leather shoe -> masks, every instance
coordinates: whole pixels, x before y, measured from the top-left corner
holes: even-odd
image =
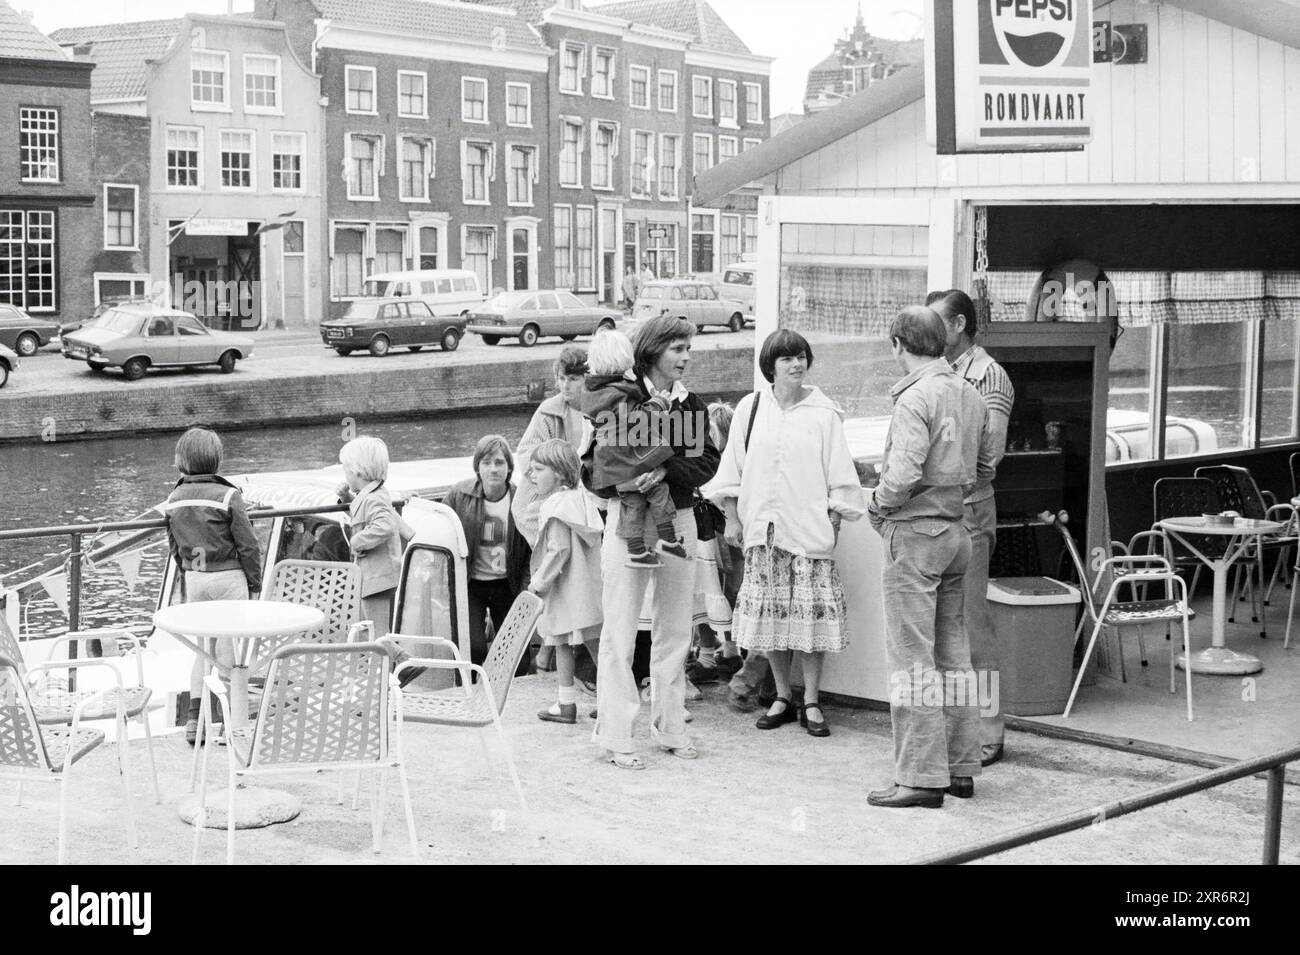
[[[986,767],[990,766],[1002,760],[1004,753],[1004,744],[995,744],[985,745],[981,747],[981,766]]]
[[[828,725],[824,718],[824,712],[820,703],[804,704],[800,707],[799,720],[801,725],[810,736],[820,738],[828,737],[831,733]],[[823,719],[819,720],[812,720],[807,715],[807,711],[810,707],[822,713]]]
[[[943,803],[944,789],[932,788],[906,789],[897,785],[887,789],[868,793],[868,805],[885,808],[905,808],[910,807],[933,808],[941,808]]]
[[[964,777],[954,776],[950,778],[950,784],[945,791],[956,798],[967,799],[974,797],[974,785],[972,777]]]
[[[756,720],[756,727],[761,730],[768,730],[778,728],[789,723],[799,720],[798,711],[790,701],[783,697],[777,697],[775,702],[784,703],[784,709],[779,713],[774,715],[765,713]]]

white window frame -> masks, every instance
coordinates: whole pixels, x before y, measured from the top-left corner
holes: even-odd
[[[681,199],[682,135],[675,133],[663,133],[658,138],[658,158],[655,179],[655,191],[659,201],[670,202],[676,202]],[[664,194],[661,188],[662,179],[664,142],[671,139],[676,141],[675,160],[673,167],[673,190],[671,194]]]
[[[223,128],[218,131],[218,171],[221,178],[219,187],[221,192],[238,192],[242,193],[255,192],[258,184],[257,169],[257,138],[255,130],[242,128]],[[221,158],[223,151],[224,138],[227,134],[234,135],[247,135],[249,139],[249,183],[247,187],[226,185],[224,181],[225,168]]]
[[[630,179],[628,192],[630,197],[646,200],[654,200],[657,194],[657,171],[658,165],[657,142],[655,132],[650,130],[632,129],[629,162]],[[636,169],[636,145],[638,136],[648,137],[646,156],[651,160],[652,168],[648,181],[644,169]],[[640,187],[645,187],[642,191],[638,191]]]
[[[739,98],[739,87],[735,80],[719,78],[716,82],[717,98],[717,117],[718,125],[730,129],[739,129],[739,118],[741,106]],[[722,92],[722,87],[730,87],[732,94],[733,113],[731,117],[724,116],[722,112],[723,97]]]
[[[4,304],[10,304],[31,314],[58,312],[60,305],[60,226],[55,208],[37,209],[16,208],[10,207],[0,208],[0,215],[15,218],[22,235],[18,241],[4,243],[12,251],[16,249],[18,258],[8,257],[4,261],[10,265],[11,273],[24,276],[13,299],[0,300]],[[29,301],[27,284],[33,274],[31,263],[48,263],[49,269],[39,273],[48,278],[49,304],[33,304]],[[49,240],[32,239],[33,219],[38,217],[47,221],[51,236]],[[36,293],[43,294],[44,288]]]
[[[740,154],[740,143],[738,137],[719,135],[716,157],[718,165],[725,161],[722,155],[722,143],[725,141],[731,143],[733,147],[733,152],[729,158],[734,158]]]
[[[539,182],[539,150],[536,144],[518,143],[507,143],[507,159],[506,163],[507,185],[507,206],[514,208],[531,208],[534,204],[535,191],[534,186]],[[516,152],[520,152],[529,156],[528,174],[526,178],[527,190],[527,199],[516,198],[510,200],[510,193],[513,186],[513,168],[511,160]]]
[[[190,102],[191,110],[197,112],[231,112],[231,93],[230,56],[228,51],[195,48],[191,48],[190,53],[189,83],[190,89]],[[218,102],[202,102],[194,99],[194,67],[193,63],[195,54],[217,56],[222,59],[222,100]]]
[[[563,115],[559,117],[561,124],[561,134],[559,140],[559,148],[556,159],[557,163],[557,180],[561,189],[583,189],[582,165],[582,157],[585,151],[586,127],[581,117]],[[576,128],[578,133],[574,163],[577,179],[573,182],[565,182],[564,177],[564,160],[565,132],[572,128]]]
[[[347,132],[344,139],[345,152],[344,156],[346,197],[349,201],[372,202],[379,202],[379,181],[382,175],[383,162],[385,147],[385,137],[381,134],[361,132]],[[373,187],[373,194],[369,195],[354,193],[351,172],[353,160],[352,142],[358,138],[373,141],[375,145],[375,154],[373,159],[371,180]]]
[[[20,137],[22,131],[23,113],[31,111],[52,114],[53,118],[53,147],[54,177],[31,177],[23,175],[23,166],[27,163],[20,148],[19,165],[20,182],[29,183],[57,183],[61,181],[62,166],[61,161],[61,111],[58,107],[39,105],[26,105],[20,107]],[[43,134],[50,132],[49,130],[27,130],[32,133]],[[31,116],[33,122],[41,121],[44,117]],[[39,154],[38,146],[33,155]]]
[[[599,259],[597,210],[595,206],[578,204],[574,208],[571,230],[572,242],[572,262],[575,288],[577,292],[588,293],[597,291],[598,274],[597,265]],[[591,244],[589,249],[590,255],[590,283],[584,285],[581,280],[582,265],[580,261],[583,251],[579,241],[579,215],[586,212],[590,217],[590,228]]]
[[[592,51],[591,96],[594,98],[612,101],[615,97],[617,51],[614,47],[595,46]],[[599,58],[608,55],[609,69],[607,83],[608,92],[604,94],[597,93],[595,89],[595,81],[597,74],[594,66]]]
[[[486,233],[488,238],[487,258],[488,262],[487,275],[488,280],[487,284],[488,288],[483,289],[484,294],[490,294],[491,282],[499,251],[497,225],[488,223],[469,223],[461,225],[460,234],[461,268],[469,270],[466,260],[466,250],[470,231]]]
[[[713,119],[715,111],[714,102],[714,84],[712,76],[700,74],[692,74],[691,104],[692,116],[696,118]],[[708,84],[708,96],[709,110],[706,114],[695,111],[696,92],[695,87],[696,81],[703,81]]]
[[[621,125],[615,120],[593,119],[591,124],[590,149],[590,159],[591,169],[590,180],[593,191],[612,192],[615,188],[615,184]],[[607,173],[607,181],[605,185],[596,185],[596,149],[597,139],[601,128],[607,128],[612,132],[610,144],[608,161],[606,165]]]
[[[764,111],[763,92],[762,84],[747,82],[743,84],[745,92],[745,123],[753,125],[764,125],[764,120],[763,115]],[[749,105],[749,90],[756,90],[758,95],[758,115],[756,119],[750,114]]]
[[[760,138],[746,137],[742,139],[741,148],[742,153],[747,150],[756,146],[761,145],[764,140]]]
[[[485,77],[461,76],[461,118],[463,122],[479,125],[488,125],[490,121],[489,96],[489,83]],[[483,117],[481,119],[471,118],[467,115],[466,105],[470,102],[466,96],[467,84],[472,83],[481,84],[482,90]]]
[[[435,141],[430,134],[398,134],[397,139],[397,154],[396,158],[399,200],[408,203],[431,203],[430,181],[435,176]],[[423,153],[425,173],[422,180],[423,195],[407,195],[404,191],[405,178],[402,167],[404,162],[403,147],[407,141],[418,143]]]
[[[271,192],[299,194],[305,191],[307,166],[306,147],[307,137],[305,132],[285,131],[272,131],[270,153],[271,158],[270,169]],[[299,186],[295,188],[275,185],[275,172],[274,164],[276,155],[293,155],[277,148],[276,137],[293,137],[298,143],[298,149],[297,154],[300,160],[298,174]]]
[[[557,86],[560,94],[580,96],[584,95],[584,85],[583,81],[586,76],[587,44],[567,40],[560,43],[559,74],[557,80]],[[577,87],[572,89],[565,88],[564,81],[566,69],[565,56],[571,50],[578,50],[577,79]]]
[[[204,129],[200,126],[169,124],[164,127],[164,148],[163,152],[164,178],[166,190],[183,192],[202,191],[204,187]],[[172,130],[188,133],[195,133],[197,138],[196,159],[196,175],[197,181],[195,185],[175,185],[170,182],[170,167],[167,154],[170,150],[167,137]]]
[[[429,103],[428,90],[428,76],[426,71],[402,70],[397,70],[396,90],[397,116],[404,118],[428,119],[428,108]],[[420,83],[422,111],[418,113],[403,112],[401,106],[403,94],[402,87],[402,81],[404,77],[418,77]]]
[[[708,153],[709,157],[707,169],[711,169],[716,163],[716,155],[713,135],[708,133],[694,133],[692,136],[692,165],[693,175],[696,176],[707,170],[698,168],[695,164],[697,154],[696,145],[700,140],[707,140],[709,146]]]
[[[355,115],[369,115],[374,116],[378,115],[378,100],[379,90],[377,74],[377,69],[374,67],[354,65],[345,65],[344,73],[345,77],[344,104],[345,113]],[[349,108],[349,93],[351,89],[350,78],[354,72],[368,72],[372,77],[371,91],[373,108],[369,110]]]
[[[575,253],[576,227],[573,206],[568,204],[556,204],[553,208],[551,240],[555,254],[553,260],[553,275],[555,288],[572,289],[576,284],[576,257]],[[556,238],[556,232],[560,219],[559,210],[564,210],[567,214],[569,239],[567,246],[560,243]],[[561,274],[559,270],[559,252],[563,248],[568,256],[568,272]]]
[[[533,128],[532,119],[531,84],[519,82],[506,82],[505,87],[505,112],[506,126],[514,128]],[[510,115],[511,108],[510,99],[510,93],[511,89],[523,89],[526,94],[526,121],[522,123],[511,122]]]
[[[678,71],[674,70],[661,69],[656,72],[655,99],[656,111],[675,114],[678,110],[680,94],[680,79]],[[667,76],[672,76],[673,101],[671,107],[664,107],[662,99],[662,79]]]
[[[247,53],[242,56],[244,104],[244,113],[262,115],[283,115],[283,85],[281,56],[261,53],[253,54]],[[275,66],[271,74],[274,78],[275,102],[273,106],[258,106],[250,105],[248,79],[250,75],[269,75],[265,73],[250,73],[249,65],[251,61],[270,61]]]
[[[119,251],[136,252],[140,251],[139,189],[138,184],[106,182],[102,184],[103,230],[103,243],[102,247],[104,251]],[[108,216],[109,212],[108,195],[110,188],[117,189],[131,189],[134,196],[132,211],[132,232],[134,243],[129,246],[112,245],[109,241],[109,229]]]
[[[462,203],[468,205],[491,205],[491,183],[495,181],[496,153],[495,143],[485,140],[461,139],[461,150]],[[468,197],[467,188],[470,184],[468,159],[470,146],[484,147],[486,151],[484,162],[484,195],[482,199],[473,199]]]
[[[657,91],[653,90],[651,85],[654,73],[650,66],[638,64],[629,64],[629,81],[628,94],[629,106],[634,109],[651,111],[653,99],[657,97]],[[633,94],[633,81],[638,72],[643,72],[645,76],[646,100],[644,104],[637,104]]]
[[[92,272],[93,303],[96,307],[102,303],[101,284],[105,282],[130,282],[132,286],[131,291],[132,297],[136,297],[135,284],[140,283],[140,298],[148,293],[151,277],[147,274],[134,273]]]
[[[335,245],[339,230],[358,233],[361,237],[361,293],[364,293],[367,260],[373,258],[373,224],[349,220],[330,220],[329,225],[328,258],[327,271],[330,301],[353,301],[362,296],[346,294],[337,289],[334,282],[334,261],[336,257]]]

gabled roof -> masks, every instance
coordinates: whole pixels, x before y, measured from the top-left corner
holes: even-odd
[[[619,0],[614,2],[590,6],[591,12],[645,24],[694,37],[700,47],[721,52],[753,55],[748,47],[706,0]]]
[[[504,42],[507,48],[541,51],[546,48],[539,36],[524,19],[507,6],[453,2],[449,0],[312,0],[322,17],[339,23],[374,28],[402,34],[445,39],[487,47]]]
[[[89,52],[76,56],[76,60],[87,60],[94,63],[96,68],[92,74],[91,101],[95,103],[145,98],[147,92],[148,60],[156,60],[163,56],[181,29],[184,21],[179,18],[59,29],[50,38],[66,48],[89,46]]]
[[[4,2],[0,0],[0,58],[51,60],[67,62],[68,58],[56,43],[42,33],[24,16]]]
[[[540,24],[545,11],[555,5],[553,0],[463,0],[467,2],[483,6],[507,9],[513,10],[531,24]]]

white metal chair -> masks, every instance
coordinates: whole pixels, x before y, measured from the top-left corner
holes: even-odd
[[[299,644],[278,649],[273,657],[256,724],[241,731],[232,730],[228,691],[217,677],[210,675],[205,684],[221,705],[228,754],[227,864],[234,862],[236,784],[250,777],[295,772],[313,775],[322,770],[373,772],[378,778],[372,789],[371,822],[374,852],[380,852],[389,769],[398,771],[412,853],[418,861],[419,848],[410,793],[399,737],[389,737],[395,714],[390,707],[388,684],[391,668],[387,648],[376,642],[338,644]],[[205,798],[209,746],[204,747],[199,793]],[[204,819],[201,812],[195,829],[194,859],[197,863]],[[204,694],[203,707],[210,706],[208,694]]]
[[[410,657],[395,668],[392,678],[392,690],[399,729],[408,722],[485,729],[490,726],[495,729],[521,807],[526,814],[528,807],[509,743],[502,728],[501,719],[515,670],[528,645],[543,607],[542,598],[524,591],[516,597],[510,611],[498,630],[485,663],[481,666],[460,658],[458,647],[446,638],[392,634],[392,639],[417,642],[450,650],[452,659]],[[406,693],[398,686],[402,672],[412,667],[458,671],[461,685],[431,693]]]
[[[26,671],[20,661],[0,652],[0,766],[11,770],[5,775],[18,780],[18,804],[21,805],[23,783],[28,780],[59,783],[57,863],[64,864],[66,857],[68,792],[72,766],[105,740],[103,731],[81,728],[83,713],[102,702],[98,695],[84,698],[73,707],[68,730],[56,729],[39,721],[29,693],[28,682],[32,674],[55,669],[75,670],[86,667],[105,667],[117,675],[119,720],[125,720],[121,715],[122,686],[116,669],[101,659],[93,658],[36,664]],[[123,756],[127,746],[119,744],[118,751],[122,780],[128,846],[134,850],[137,844],[129,767]]]
[[[1058,528],[1079,576],[1085,614],[1075,635],[1076,644],[1085,623],[1092,621],[1092,630],[1063,717],[1069,716],[1096,642],[1103,629],[1111,628],[1119,632],[1124,628],[1174,621],[1181,621],[1184,652],[1190,663],[1190,641],[1189,612],[1186,584],[1164,557],[1152,554],[1111,557],[1101,562],[1094,579],[1090,581],[1072,536],[1066,527],[1068,516],[1062,511],[1057,515],[1043,514],[1044,519]],[[1166,595],[1163,599],[1121,601],[1117,599],[1120,587],[1140,583],[1145,585],[1164,584]],[[1187,720],[1193,720],[1191,671],[1189,666],[1186,670]],[[1171,693],[1176,693],[1175,654],[1171,646],[1169,668]],[[1109,574],[1112,578],[1103,600],[1097,605],[1098,590]]]

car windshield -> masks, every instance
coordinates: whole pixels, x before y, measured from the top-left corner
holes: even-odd
[[[724,275],[723,281],[728,284],[749,286],[753,284],[753,272],[734,270],[729,270]]]
[[[647,299],[662,299],[664,296],[664,287],[645,287],[641,293],[641,297]]]
[[[382,305],[378,302],[356,301],[350,304],[344,315],[344,319],[355,321],[373,320],[377,316]]]
[[[528,298],[534,293],[529,292],[503,292],[493,297],[486,303],[487,307],[504,310],[517,308]]]
[[[142,318],[139,314],[112,309],[106,312],[93,322],[93,327],[107,330],[124,334],[131,334],[138,330],[142,322]]]

